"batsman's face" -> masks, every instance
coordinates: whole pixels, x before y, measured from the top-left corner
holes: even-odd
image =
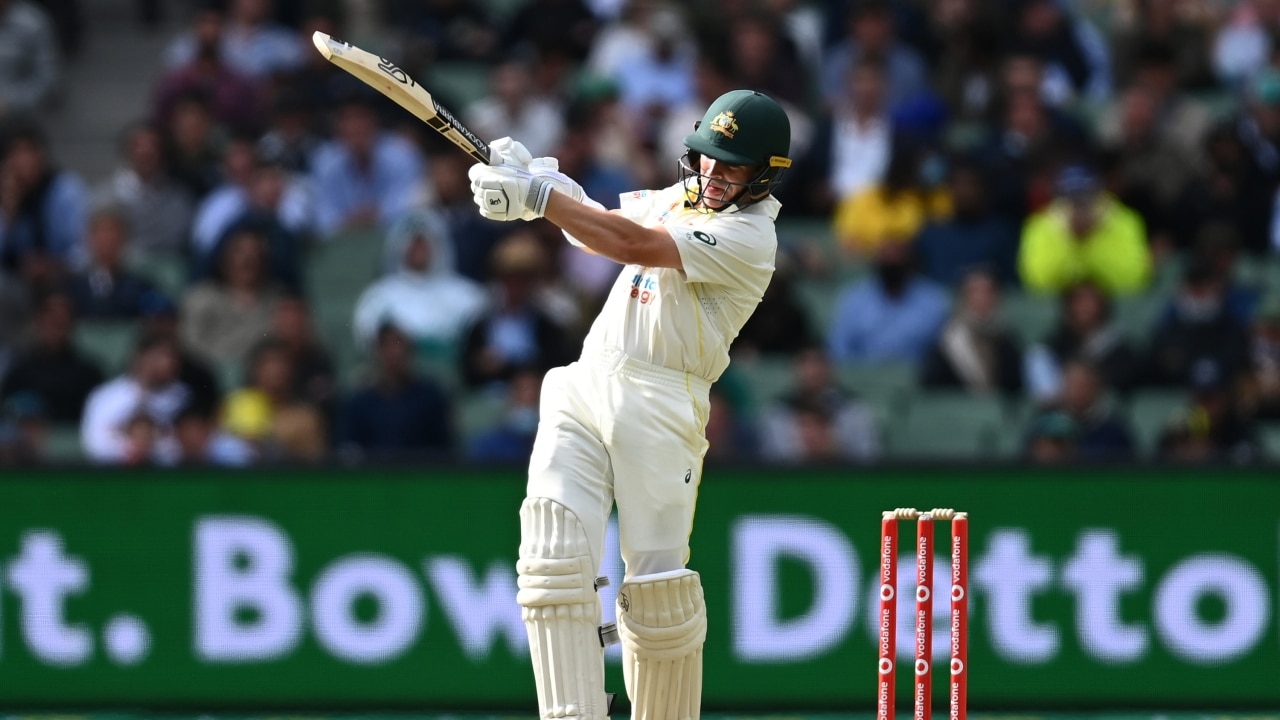
[[[750,166],[731,165],[714,160],[704,155],[700,157],[700,173],[707,178],[701,202],[711,209],[720,209],[731,204],[736,200],[742,185],[746,184],[754,177],[755,169]]]

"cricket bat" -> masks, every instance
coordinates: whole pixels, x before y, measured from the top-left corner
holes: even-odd
[[[334,39],[325,33],[317,31],[313,35],[313,43],[321,54],[329,61],[380,92],[413,114],[479,162],[486,164],[495,164],[489,146],[467,128],[451,113],[436,101],[428,91],[416,82],[403,70],[390,61],[342,41]]]

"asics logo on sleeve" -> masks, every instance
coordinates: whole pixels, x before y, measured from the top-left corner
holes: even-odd
[[[693,237],[706,244],[713,247],[717,245],[717,242],[714,236],[699,230],[694,230],[692,233]]]

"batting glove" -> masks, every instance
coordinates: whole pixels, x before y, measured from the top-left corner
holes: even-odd
[[[546,182],[550,187],[563,193],[577,202],[583,202],[585,197],[584,191],[580,184],[573,180],[563,173],[559,171],[557,158],[551,157],[540,157],[532,160],[527,166],[528,170],[537,178]],[[545,207],[545,198],[542,205]]]
[[[500,161],[500,165],[525,169],[529,168],[530,164],[534,159],[529,151],[523,144],[508,137],[503,137],[491,143],[489,147],[496,159]]]
[[[532,220],[542,216],[534,211],[531,196],[535,177],[526,170],[508,166],[492,166],[477,164],[469,169],[473,199],[483,217],[499,221]]]

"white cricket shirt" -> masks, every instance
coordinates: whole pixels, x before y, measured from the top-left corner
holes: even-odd
[[[774,272],[777,242],[774,222],[782,205],[772,196],[737,211],[706,213],[687,207],[685,188],[679,183],[661,190],[642,190],[621,195],[621,214],[646,227],[665,226],[676,243],[684,270],[626,265],[615,282],[583,345],[586,352],[613,348],[638,361],[686,372],[715,382],[729,364],[729,347],[761,300]]]

